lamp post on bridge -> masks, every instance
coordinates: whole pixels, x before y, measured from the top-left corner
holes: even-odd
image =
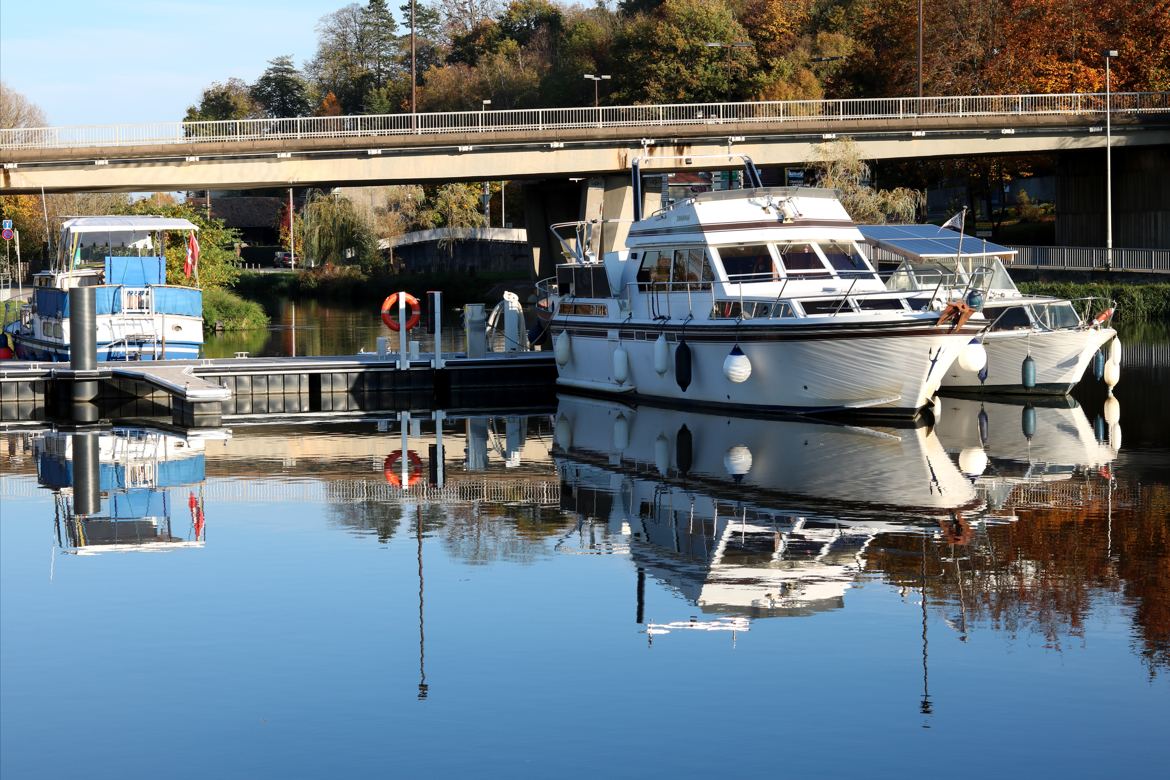
[[[490,184],[486,179],[482,186],[482,194],[481,198],[483,207],[483,211],[486,227],[490,227]],[[483,118],[487,108],[492,103],[492,99],[481,99],[480,126],[480,132],[483,132]]]
[[[1118,57],[1118,50],[1110,49],[1102,53],[1105,59],[1106,79],[1106,134],[1107,139],[1106,148],[1106,269],[1111,271],[1113,242],[1112,235],[1112,189],[1111,154],[1111,78],[1110,63],[1112,58]]]
[[[593,81],[594,87],[594,107],[599,109],[599,82],[603,80],[611,80],[611,75],[596,75],[587,73],[583,75],[585,79]]]
[[[725,64],[728,82],[728,92],[726,96],[729,103],[731,94],[731,53],[733,49],[744,48],[750,48],[752,43],[744,41],[724,42],[713,42],[709,41],[704,44],[707,48],[720,49],[724,49],[725,53]]]

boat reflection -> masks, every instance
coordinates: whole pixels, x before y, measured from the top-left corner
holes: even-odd
[[[561,396],[557,414],[554,451],[562,483],[562,507],[605,524],[609,535],[626,537],[635,563],[706,612],[733,617],[800,615],[843,607],[845,594],[862,570],[867,546],[880,533],[909,530],[960,538],[983,506],[973,486],[949,458],[936,435],[928,429],[842,426],[815,421],[729,417]]]
[[[181,434],[139,427],[113,427],[37,433],[32,443],[39,484],[54,491],[56,541],[63,552],[85,555],[114,551],[157,551],[204,546],[206,533],[204,504],[200,487],[205,479],[204,447],[207,439],[222,440],[230,437],[230,431],[217,429]],[[176,532],[174,515],[185,514],[188,527],[185,533]]]
[[[972,480],[993,511],[1003,511],[1024,501],[1041,502],[1049,506],[1066,506],[1084,501],[1086,491],[1112,486],[1111,466],[1121,447],[1118,401],[1111,398],[1094,426],[1076,400],[1069,397],[1046,399],[1044,403],[999,398],[994,402],[955,398],[940,398],[935,430],[945,449],[956,456],[961,470]],[[1085,480],[1093,473],[1104,480]]]

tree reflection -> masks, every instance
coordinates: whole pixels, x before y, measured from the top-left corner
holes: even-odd
[[[925,588],[928,600],[961,635],[980,624],[1015,635],[1033,633],[1043,636],[1047,646],[1060,651],[1069,638],[1084,639],[1086,620],[1105,594],[1118,594],[1133,611],[1136,650],[1153,674],[1170,666],[1170,487],[1129,483],[1114,487],[1102,479],[1085,479],[1074,484],[1081,494],[1076,501],[1055,506],[1015,505],[1016,522],[981,527],[965,545],[941,537],[923,552],[921,539],[911,534],[883,534],[867,550],[865,571],[881,574],[886,581],[907,588]]]

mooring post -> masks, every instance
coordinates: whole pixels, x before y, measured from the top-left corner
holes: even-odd
[[[486,356],[486,316],[483,304],[467,304],[464,308],[464,314],[466,345],[466,353],[468,358],[482,358]]]
[[[431,297],[432,315],[434,339],[434,356],[432,364],[433,369],[438,370],[444,368],[444,361],[442,353],[441,291],[429,291]]]
[[[94,372],[97,367],[96,324],[96,308],[95,287],[74,287],[69,292],[70,369],[76,372]],[[91,422],[93,416],[90,407],[97,394],[97,379],[80,379],[73,377],[71,391],[71,399],[74,409],[74,419],[79,422]]]
[[[73,515],[78,516],[89,516],[97,514],[100,510],[100,473],[99,434],[97,430],[75,432],[72,436],[73,470]]]
[[[400,291],[398,297],[398,316],[400,344],[399,355],[399,369],[404,370],[409,369],[409,358],[407,352],[406,304],[406,292]]]

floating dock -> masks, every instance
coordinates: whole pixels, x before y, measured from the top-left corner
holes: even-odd
[[[97,395],[91,399],[102,411],[101,417],[121,418],[171,415],[173,423],[187,428],[220,426],[225,417],[323,412],[392,411],[404,408],[435,408],[477,405],[485,398],[515,399],[517,392],[534,396],[551,394],[557,376],[552,352],[510,352],[471,358],[459,353],[436,357],[426,353],[400,360],[400,355],[371,353],[330,357],[246,357],[177,361],[108,362],[86,371],[69,368],[69,364],[8,361],[0,364],[0,423],[18,423],[70,418],[70,408],[79,401],[72,389],[80,383],[97,383]]]

